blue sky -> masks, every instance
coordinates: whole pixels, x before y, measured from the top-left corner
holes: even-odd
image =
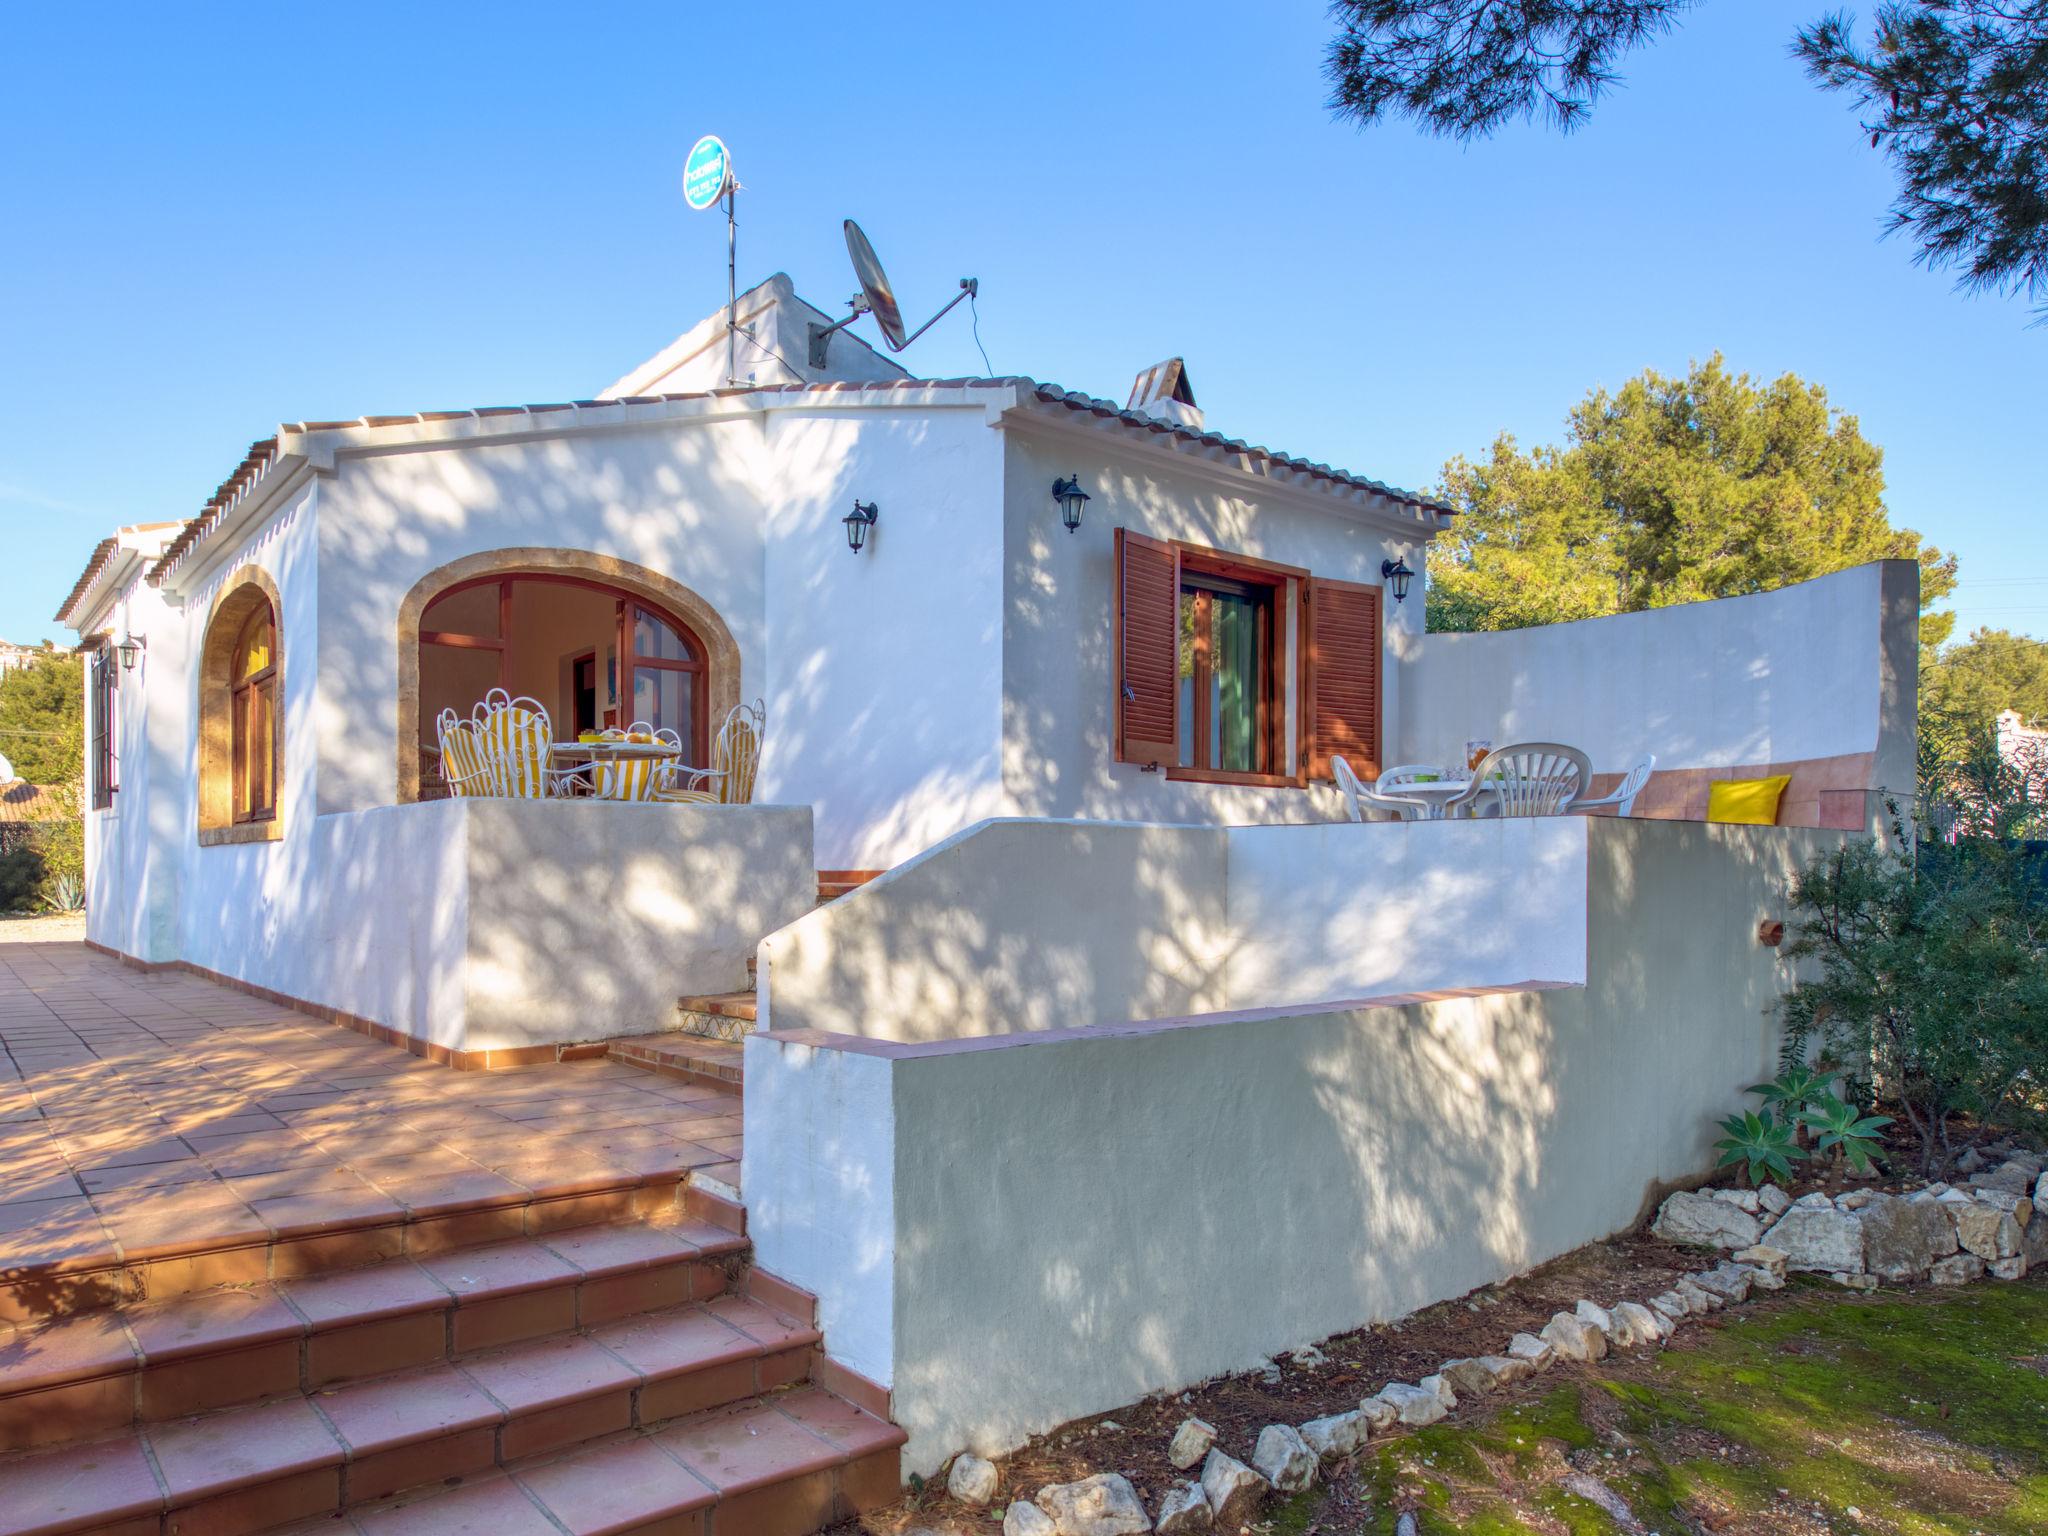
[[[1392,125],[1363,135],[1328,118],[1318,65],[1330,26],[1319,4],[894,8],[798,6],[25,7],[11,11],[0,75],[0,637],[40,638],[95,540],[115,524],[190,516],[254,440],[283,420],[576,398],[599,387],[723,302],[723,224],[682,204],[681,161],[699,133],[724,135],[742,180],[741,281],[785,269],[814,301],[834,309],[851,290],[838,220],[862,219],[916,323],[971,273],[982,279],[981,333],[994,368],[1121,398],[1139,367],[1179,353],[1216,428],[1412,487],[1506,431],[1548,442],[1586,389],[1723,351],[1736,369],[1817,380],[1885,451],[1892,517],[1961,556],[1960,618],[2048,636],[2048,501],[2040,476],[2048,338],[2020,302],[1963,298],[1879,233],[1892,182],[1841,103],[1814,91],[1785,53],[1792,26],[1822,1],[1710,0],[1675,35],[1630,61],[1625,85],[1570,139],[1535,126],[1462,148]],[[905,358],[931,375],[981,372],[963,307]]]

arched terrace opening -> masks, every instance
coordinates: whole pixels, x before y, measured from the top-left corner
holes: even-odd
[[[409,593],[400,613],[399,799],[434,799],[445,793],[436,768],[435,720],[444,707],[466,716],[492,687],[534,699],[547,708],[558,740],[581,731],[643,722],[677,731],[691,765],[707,765],[711,730],[739,695],[738,648],[717,613],[694,592],[651,571],[606,557],[569,551],[512,550],[474,557],[434,571]]]

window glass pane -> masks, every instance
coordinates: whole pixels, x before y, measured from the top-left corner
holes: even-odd
[[[424,610],[421,621],[422,630],[454,633],[483,638],[500,638],[499,608],[500,590],[496,580],[440,596]]]
[[[239,640],[236,661],[233,674],[236,679],[247,678],[271,665],[274,639],[273,625],[267,606],[248,620]]]
[[[249,735],[246,759],[248,767],[247,783],[248,809],[254,814],[272,809],[274,797],[274,680],[267,680],[248,690],[247,726]]]
[[[674,661],[693,661],[697,659],[695,652],[680,633],[657,615],[636,606],[634,611],[633,648],[636,655]]]
[[[1183,590],[1180,596],[1178,683],[1178,764],[1184,767],[1194,765],[1195,698],[1195,638],[1197,599],[1194,592]]]
[[[687,757],[691,751],[695,678],[693,674],[664,668],[643,667],[634,669],[632,720],[645,721],[656,729],[667,728],[674,730],[682,739]]]
[[[1218,593],[1211,596],[1212,618],[1211,654],[1212,658],[1211,745],[1213,767],[1227,771],[1258,772],[1256,757],[1258,685],[1257,606],[1246,598]]]

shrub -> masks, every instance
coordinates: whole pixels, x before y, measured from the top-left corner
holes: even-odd
[[[1813,1047],[1845,1076],[1844,1100],[1867,1104],[1878,1095],[1895,1104],[1919,1142],[1921,1170],[1932,1176],[1945,1172],[1954,1151],[1950,1137],[1960,1115],[2031,1130],[2048,1122],[2041,1093],[2048,1077],[2048,907],[2031,898],[2027,865],[2019,850],[1998,839],[1966,837],[1923,857],[1902,846],[1852,843],[1814,860],[1795,879],[1793,937],[1786,956],[1817,963],[1781,1000],[1787,1064],[1804,1062]],[[1853,1118],[1838,1130],[1867,1140]]]

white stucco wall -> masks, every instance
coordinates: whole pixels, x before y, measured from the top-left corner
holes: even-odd
[[[812,804],[817,811],[820,868],[885,869],[1001,807],[998,741],[1001,700],[1001,440],[978,405],[945,409],[840,411],[821,409],[776,410],[766,424],[765,552],[767,729],[757,794],[764,799]],[[841,522],[856,499],[877,504],[879,520],[861,555],[850,552]]]
[[[1389,762],[1461,761],[1465,740],[1555,740],[1587,750],[1596,772],[1621,772],[1642,752],[1656,753],[1660,769],[1733,767],[1877,752],[1887,786],[1910,793],[1918,579],[1911,561],[1872,563],[1767,593],[1494,634],[1428,634],[1413,643],[1401,669]]]
[[[1353,506],[1316,491],[1257,482],[1202,461],[1140,451],[1117,435],[1016,428],[1004,432],[1003,770],[1010,814],[1215,824],[1331,820],[1341,814],[1335,792],[1325,787],[1272,789],[1188,782],[1113,761],[1112,611],[1117,527],[1307,569],[1315,576],[1379,586],[1381,561],[1403,555],[1419,571],[1429,527],[1420,517]],[[1404,682],[1393,659],[1423,623],[1420,581],[1402,605],[1384,596],[1383,716],[1389,741]],[[1066,533],[1050,491],[1054,479],[1075,473],[1091,495],[1080,530]]]
[[[759,955],[768,1026],[912,1043],[1447,988],[1584,979],[1587,818],[1564,818],[1210,828],[1080,820],[1000,819],[977,825],[763,940]]]
[[[776,1273],[801,1273],[835,1319],[889,1302],[887,1342],[862,1332],[863,1371],[892,1387],[895,1418],[910,1431],[903,1469],[928,1475],[960,1448],[996,1455],[1063,1421],[1255,1365],[1275,1353],[1412,1310],[1509,1276],[1631,1224],[1665,1184],[1708,1168],[1716,1121],[1776,1059],[1770,1007],[1791,973],[1754,935],[1760,918],[1783,915],[1791,869],[1840,839],[1827,831],[1605,820],[1572,822],[1588,841],[1584,983],[1395,1006],[1295,1007],[912,1045],[775,1032],[747,1043],[749,1206],[833,1211],[828,1235],[787,1222],[753,1227],[758,1261]],[[859,1139],[814,1143],[803,1161],[772,1162],[753,1153],[817,1118],[844,1121],[853,1076],[870,1103],[888,1102],[889,1147]]]

